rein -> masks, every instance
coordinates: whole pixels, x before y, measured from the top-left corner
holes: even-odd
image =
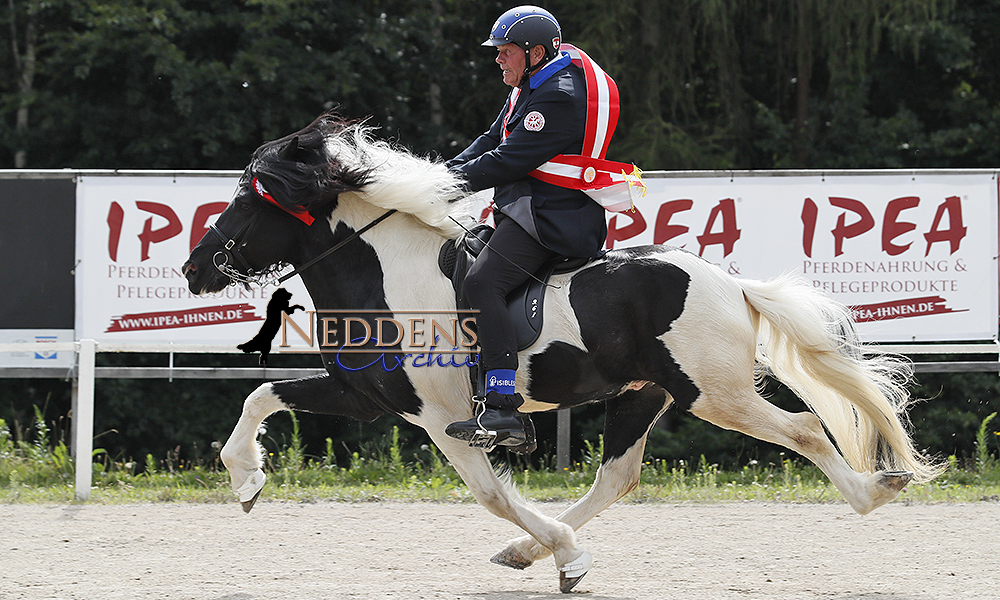
[[[246,244],[238,240],[249,230],[256,221],[257,216],[255,213],[232,237],[227,236],[214,224],[209,227],[209,231],[217,237],[223,244],[223,249],[218,251],[213,258],[213,264],[220,272],[229,277],[232,283],[257,284],[263,287],[269,284],[263,280],[267,270],[256,273],[239,251]],[[332,247],[277,280],[276,285],[280,284],[319,262],[383,221],[397,211],[391,209]],[[238,263],[235,269],[231,262]]]
[[[307,262],[300,267],[283,276],[278,279],[277,284],[281,284],[290,278],[300,273],[340,249],[345,245],[377,225],[397,211],[394,209],[390,209],[382,215],[337,244]]]

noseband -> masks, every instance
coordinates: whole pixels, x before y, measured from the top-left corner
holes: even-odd
[[[256,222],[258,214],[255,212],[232,237],[226,236],[214,223],[209,226],[209,231],[223,243],[223,248],[216,252],[213,257],[213,264],[220,272],[230,278],[231,284],[242,283],[248,285],[254,283],[265,285],[264,279],[268,270],[258,272],[253,269],[239,251],[246,245],[246,241],[241,239],[251,228]]]

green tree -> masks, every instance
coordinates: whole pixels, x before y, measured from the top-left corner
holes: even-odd
[[[15,5],[14,0],[8,0],[8,10],[11,58],[13,65],[13,74],[17,81],[16,92],[13,99],[16,105],[14,163],[14,168],[23,168],[27,163],[27,154],[23,144],[29,133],[29,116],[34,94],[34,83],[37,65],[38,33],[41,3],[35,0],[31,0],[23,6]]]
[[[885,48],[902,55],[916,55],[926,34],[939,28],[952,3],[947,0],[840,0],[833,2],[813,0],[766,1],[708,0],[693,2],[627,2],[575,11],[569,2],[563,4],[572,25],[598,44],[592,52],[624,85],[623,97],[627,103],[615,155],[660,169],[816,167],[827,158],[815,149],[822,146],[830,121],[849,129],[855,118],[865,113],[868,68],[873,58]],[[854,166],[869,167],[870,156],[861,155]]]
[[[487,28],[496,4],[456,0],[436,0],[430,4],[409,2],[355,2],[348,0],[230,0],[208,3],[191,0],[89,0],[46,4],[45,10],[33,12],[9,2],[8,20],[12,27],[20,14],[37,14],[41,24],[37,38],[37,70],[31,95],[8,84],[15,79],[15,61],[25,51],[5,56],[0,85],[0,138],[4,139],[0,159],[11,165],[15,153],[31,158],[11,166],[98,168],[165,168],[188,169],[241,168],[258,144],[301,128],[323,111],[335,107],[351,118],[369,117],[390,136],[421,152],[462,146],[489,123],[474,96],[480,86],[473,85],[491,56],[468,42]],[[10,127],[9,115],[31,101],[30,137],[24,124]]]

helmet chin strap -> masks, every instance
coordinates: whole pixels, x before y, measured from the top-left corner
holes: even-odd
[[[518,87],[527,89],[530,83],[531,73],[544,65],[552,59],[550,58],[543,57],[538,64],[531,66],[531,56],[530,58],[531,49],[525,50],[525,62],[526,66],[522,75],[522,77]]]

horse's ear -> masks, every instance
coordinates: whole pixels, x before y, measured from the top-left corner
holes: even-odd
[[[299,136],[295,136],[279,151],[278,155],[280,159],[295,162],[299,149]]]

